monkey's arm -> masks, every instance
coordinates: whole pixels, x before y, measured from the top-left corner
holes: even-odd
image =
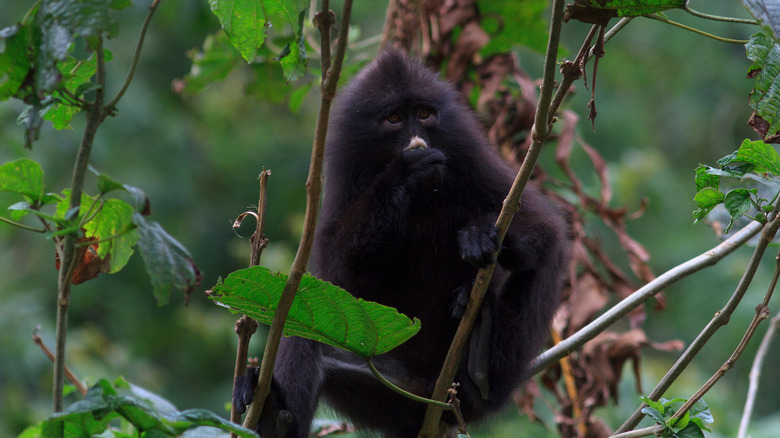
[[[354,201],[347,203],[342,211],[327,217],[323,235],[326,240],[337,245],[347,245],[344,253],[363,256],[377,254],[387,249],[393,242],[397,242],[405,229],[411,196],[420,189],[438,184],[442,177],[446,158],[443,152],[433,147],[425,150],[405,151],[390,163],[383,172],[379,174],[370,186],[361,191]]]

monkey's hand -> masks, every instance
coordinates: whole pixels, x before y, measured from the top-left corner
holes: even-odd
[[[441,150],[433,148],[427,148],[427,149],[403,151],[399,159],[402,165],[406,167],[405,173],[404,171],[406,188],[412,188],[419,187],[425,184],[434,184],[440,182],[444,174],[446,157]]]
[[[238,412],[243,414],[246,410],[247,405],[251,404],[253,399],[255,385],[257,385],[259,369],[258,367],[247,367],[246,371],[244,376],[238,376],[235,382],[232,397],[233,404]]]
[[[271,391],[265,402],[258,425],[256,430],[265,438],[282,438],[294,435],[297,429],[293,415],[285,408],[285,404],[276,382],[272,380]],[[254,391],[259,375],[259,367],[248,367],[244,376],[237,377],[234,387],[233,403],[239,413],[245,413],[247,405],[252,404]]]
[[[481,223],[473,222],[462,229],[458,233],[458,242],[460,249],[462,259],[477,268],[483,268],[496,262],[496,252],[499,248],[498,241],[498,231],[496,227],[487,220],[480,220]]]

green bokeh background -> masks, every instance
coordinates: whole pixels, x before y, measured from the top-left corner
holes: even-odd
[[[145,191],[152,202],[152,220],[159,222],[191,251],[205,278],[186,308],[180,295],[174,295],[169,306],[157,307],[140,257],[135,256],[121,273],[96,279],[73,289],[67,355],[68,365],[84,380],[120,376],[166,397],[181,409],[203,407],[226,416],[235,351],[234,316],[210,303],[202,293],[220,277],[247,265],[251,223],[234,233],[230,224],[239,213],[258,202],[257,176],[263,167],[271,169],[267,233],[271,241],[261,262],[273,270],[287,271],[299,239],[304,206],[304,190],[318,96],[311,92],[297,114],[284,104],[270,104],[244,92],[249,72],[240,69],[198,95],[184,98],[171,92],[172,81],[190,71],[186,52],[200,47],[205,36],[219,29],[206,1],[165,0],[153,20],[134,81],[119,106],[118,117],[107,120],[99,131],[90,163],[99,170]],[[736,149],[744,138],[757,138],[745,123],[751,112],[746,102],[753,83],[745,77],[749,65],[742,46],[716,42],[654,21],[637,19],[606,45],[607,55],[599,64],[596,93],[599,112],[594,133],[586,119],[585,105],[590,95],[580,81],[568,107],[581,115],[580,134],[607,159],[615,196],[612,205],[637,209],[642,198],[650,200],[645,215],[627,224],[631,235],[648,248],[655,273],[662,272],[712,247],[718,241],[705,225],[692,226],[693,171],[699,163],[711,164]],[[39,324],[44,341],[53,348],[56,278],[51,241],[0,224],[0,436],[13,436],[50,413],[51,364],[31,342],[31,331]],[[662,312],[649,311],[646,329],[652,341],[679,339],[689,343],[732,293],[752,251],[745,247],[719,265],[667,289],[668,308]],[[67,186],[84,119],[76,116],[73,131],[55,132],[47,122],[31,152],[22,148],[23,131],[15,122],[23,106],[17,102],[0,102],[0,163],[26,156],[39,161],[44,168],[47,191],[58,191]],[[767,286],[774,265],[769,254],[741,307],[668,394],[688,397],[712,374],[736,346]],[[748,370],[759,339],[754,340],[734,369],[706,398],[716,419],[712,436],[735,436],[746,392]],[[143,1],[117,13],[121,33],[105,45],[115,56],[108,69],[109,96],[117,90],[123,80],[148,3]],[[780,428],[780,379],[776,372],[780,349],[776,342],[765,365],[752,437],[773,437]],[[556,436],[538,425],[530,425],[511,409],[474,436]],[[352,14],[362,39],[381,31],[386,3],[358,1]],[[619,405],[603,409],[602,416],[615,428],[638,404],[632,376],[626,372]],[[648,392],[675,360],[676,354],[648,351],[643,360],[642,385]],[[756,27],[692,20],[679,13],[668,15],[726,37],[747,38]],[[21,18],[32,1],[0,0],[0,29]],[[692,5],[711,12],[746,17],[740,2],[699,2]],[[570,54],[576,51],[588,27],[572,22],[564,26],[563,37]],[[541,54],[518,48],[520,63],[536,78],[541,74]],[[574,154],[575,167],[593,193],[599,191],[584,154]],[[614,256],[621,256],[611,231],[594,226],[593,231]],[[252,354],[261,354],[264,335],[253,338]],[[0,192],[0,205],[11,205],[18,199]],[[552,162],[551,148],[543,155],[542,164]],[[94,193],[94,179],[89,179],[86,189]],[[542,407],[540,415],[549,419],[552,415]],[[777,313],[777,297],[770,310]]]

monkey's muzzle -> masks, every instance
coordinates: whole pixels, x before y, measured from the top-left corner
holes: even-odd
[[[427,143],[423,139],[418,136],[412,137],[408,146],[403,149],[405,151],[423,150],[428,148]]]

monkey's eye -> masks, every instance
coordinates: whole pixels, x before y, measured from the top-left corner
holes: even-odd
[[[390,127],[397,127],[401,124],[402,120],[402,118],[396,113],[390,113],[385,119],[385,124],[389,126]]]
[[[432,115],[431,111],[425,108],[423,108],[419,110],[418,115],[418,119],[421,120],[428,120]]]

